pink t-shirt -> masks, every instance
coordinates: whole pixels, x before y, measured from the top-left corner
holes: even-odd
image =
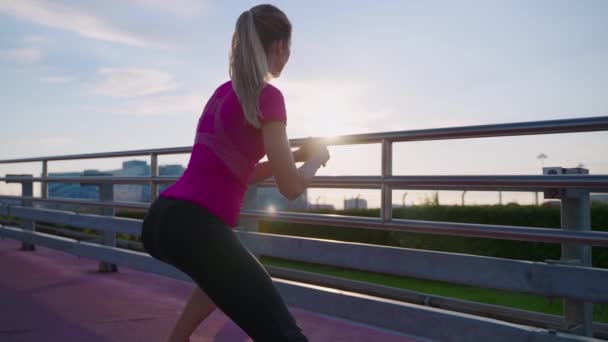
[[[163,190],[159,196],[187,200],[204,207],[217,216],[233,229],[236,225],[247,187],[248,180],[252,175],[256,164],[265,154],[261,129],[257,129],[246,121],[242,107],[232,87],[232,82],[228,81],[220,86],[208,101],[199,119],[196,131],[195,141],[187,168],[182,175],[175,183]],[[274,120],[286,122],[286,111],[283,97],[280,91],[268,83],[262,90],[259,97],[260,121],[261,125]]]

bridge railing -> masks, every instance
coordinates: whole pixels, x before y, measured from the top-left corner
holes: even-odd
[[[347,145],[377,143],[382,145],[381,176],[315,176],[311,188],[364,188],[381,190],[380,218],[288,212],[269,212],[256,209],[256,203],[249,201],[241,211],[241,219],[249,219],[248,229],[238,229],[239,237],[253,253],[354,269],[555,297],[564,298],[564,318],[557,331],[592,336],[594,327],[592,320],[592,303],[608,303],[608,270],[591,267],[591,246],[608,246],[608,233],[590,231],[590,192],[608,192],[608,175],[589,175],[582,169],[548,168],[545,175],[457,176],[397,176],[392,174],[393,142],[602,131],[608,130],[608,117],[588,118],[350,135],[325,140],[332,145]],[[0,215],[22,218],[21,228],[3,224],[0,235],[21,240],[25,249],[32,249],[38,244],[101,260],[102,270],[112,271],[120,264],[183,279],[188,278],[175,269],[161,264],[141,253],[116,248],[115,234],[120,232],[139,236],[141,221],[114,217],[112,211],[106,211],[104,216],[74,213],[33,207],[33,203],[60,203],[99,206],[106,208],[147,208],[149,204],[115,201],[110,193],[103,192],[99,201],[48,197],[48,184],[52,182],[94,184],[102,187],[117,184],[150,184],[152,199],[156,197],[159,184],[175,182],[177,177],[158,177],[158,155],[191,153],[191,147],[173,148],[2,160],[0,164],[42,162],[42,176],[6,175],[0,181],[22,183],[22,196],[0,196],[0,200],[16,200],[21,205],[7,204],[0,206]],[[536,191],[562,200],[562,229],[556,229],[393,219],[392,214],[392,191],[397,189]],[[277,280],[291,302],[303,307],[422,336],[431,333],[433,338],[452,336],[478,338],[498,333],[517,339],[539,334],[550,339],[562,340],[571,338],[559,332],[538,329],[485,320],[479,317],[390,302],[377,297],[373,299],[354,294],[337,296],[330,291],[291,282]],[[279,221],[462,236],[558,243],[562,244],[562,259],[533,262],[477,256],[265,234],[254,232],[257,219],[270,219]],[[150,156],[152,169],[149,177],[88,176],[84,177],[48,177],[48,162],[55,161],[134,156]],[[60,223],[75,227],[95,229],[104,232],[103,245],[35,232],[36,221]],[[433,325],[425,326],[425,320],[446,322],[446,328],[439,332]],[[32,182],[42,183],[41,197],[33,197]],[[258,186],[276,186],[271,179],[252,187],[250,194]],[[291,146],[300,146],[304,139],[292,139]],[[402,314],[414,320],[405,325]]]

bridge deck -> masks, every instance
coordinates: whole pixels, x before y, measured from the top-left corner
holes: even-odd
[[[151,274],[119,266],[119,273],[100,274],[97,270],[98,262],[39,246],[35,252],[20,251],[21,242],[10,240],[0,240],[0,340],[9,341],[165,341],[175,320],[188,297],[194,284]],[[290,307],[292,312],[311,341],[365,341],[404,342],[425,340],[369,326]],[[237,326],[218,309],[202,323],[191,337],[191,341],[243,342],[252,340]]]

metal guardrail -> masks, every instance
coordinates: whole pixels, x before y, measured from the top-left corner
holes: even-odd
[[[391,190],[396,189],[441,189],[521,191],[541,191],[547,188],[583,188],[597,192],[607,192],[608,176],[596,176],[578,177],[571,175],[563,176],[557,175],[552,178],[516,175],[512,176],[392,176],[392,144],[396,142],[450,139],[547,134],[580,132],[603,131],[608,130],[608,116],[584,118],[458,127],[346,135],[329,138],[318,138],[332,145],[344,145],[378,143],[382,143],[382,171],[380,176],[358,176],[316,177],[310,187],[353,188],[380,188],[382,192],[382,221],[390,220],[391,214],[384,204],[390,207]],[[190,153],[193,147],[185,147],[152,149],[112,152],[0,160],[0,164],[42,162],[42,177],[31,179],[36,182],[42,182],[42,198],[48,198],[48,182],[58,182],[130,184],[151,184],[153,200],[156,195],[157,184],[175,182],[176,177],[158,177],[158,155]],[[150,177],[107,177],[48,177],[48,162],[83,159],[109,158],[150,155],[152,170]],[[299,147],[306,139],[290,139],[290,145]],[[275,182],[261,182],[261,186],[273,186]],[[14,182],[25,181],[16,176]],[[2,177],[0,181],[11,181],[6,177]]]
[[[382,185],[389,185],[394,189],[427,189],[450,190],[470,190],[533,191],[541,191],[552,188],[587,189],[596,192],[608,192],[608,175],[553,175],[549,177],[541,175],[506,175],[502,176],[482,175],[461,175],[457,176],[389,176],[385,177],[375,176],[315,176],[310,187],[321,188],[337,188],[380,189]],[[175,182],[179,177],[157,177],[136,176],[129,177],[107,176],[67,177],[60,176],[50,177],[26,177],[13,176],[9,177],[0,177],[0,181],[11,182],[19,182],[28,181],[48,183],[114,184],[147,184],[151,182],[159,184],[167,184]],[[264,186],[273,187],[277,185],[272,178],[259,183]]]
[[[382,222],[381,218],[326,214],[317,214],[290,212],[277,212],[273,213],[257,210],[241,210],[240,218],[261,219],[270,219],[274,221],[323,225],[338,227],[359,228],[446,235],[542,242],[551,243],[560,243],[583,244],[594,246],[608,247],[608,233],[604,232],[582,231],[572,231],[555,228],[540,228],[516,226],[479,224],[393,219],[388,222]],[[150,204],[104,201],[57,199],[37,199],[33,197],[0,196],[0,199],[27,199],[33,202],[70,204],[138,209],[147,209]]]
[[[601,131],[608,131],[608,116],[582,118],[499,124],[481,125],[446,128],[398,131],[345,135],[328,138],[322,138],[332,145],[342,145],[380,143],[384,141],[397,142],[454,139],[513,136]],[[7,163],[23,163],[27,162],[69,160],[126,157],[146,155],[158,155],[188,153],[192,151],[192,146],[185,147],[148,149],[114,152],[95,153],[42,157],[12,159],[0,160],[0,164]],[[307,140],[303,138],[290,139],[291,146],[300,146]]]
[[[332,276],[274,266],[264,265],[272,277],[358,293],[420,305],[470,314],[509,322],[517,324],[526,325],[555,330],[561,328],[563,319],[560,315],[547,314],[483,303],[464,300],[378,285],[370,283]],[[99,236],[37,223],[36,229],[43,232],[56,234],[64,237],[91,242],[99,242],[103,239]],[[138,251],[144,251],[141,242],[117,239],[116,243],[118,247]],[[608,339],[608,324],[593,322],[593,328],[595,336],[602,339]],[[0,224],[7,225],[15,223],[0,220]]]
[[[479,175],[457,176],[394,176],[392,169],[392,144],[397,142],[564,133],[602,131],[608,130],[608,116],[598,117],[448,128],[349,135],[322,139],[331,145],[343,145],[381,143],[381,176],[357,176],[315,177],[310,187],[327,188],[368,188],[381,190],[381,203],[380,218],[370,218],[282,212],[270,213],[256,210],[255,204],[245,206],[240,218],[252,220],[255,229],[257,219],[266,218],[283,221],[440,234],[562,243],[562,259],[546,265],[544,276],[566,275],[564,267],[575,267],[570,271],[597,284],[608,281],[603,272],[591,268],[590,246],[608,246],[608,233],[589,232],[589,192],[608,192],[608,175],[592,175],[584,174],[483,176]],[[403,220],[392,219],[392,192],[396,189],[534,191],[551,191],[562,200],[562,230],[520,227]],[[0,196],[0,199],[19,199],[26,206],[32,206],[34,202],[49,202],[84,205],[97,205],[107,208],[147,208],[148,204],[115,202],[110,194],[98,201],[54,198],[48,198],[48,182],[92,184],[108,189],[114,184],[149,184],[152,189],[152,199],[156,198],[158,184],[175,182],[176,177],[158,177],[158,155],[189,153],[193,147],[182,147],[102,153],[0,160],[0,164],[42,162],[42,177],[27,175],[12,175],[0,178],[0,181],[22,183],[22,196]],[[48,177],[48,161],[138,156],[150,155],[152,169],[150,177],[111,177],[97,176],[75,177]],[[592,293],[596,297],[575,296],[564,304],[566,330],[591,336],[591,303],[582,301],[581,298],[603,301],[607,293],[599,289]],[[3,233],[24,239],[24,247],[34,248],[34,240],[54,244],[36,233],[34,225],[38,215],[49,215],[59,220],[61,215],[34,209],[13,207],[25,219],[22,231],[4,228]],[[586,292],[574,282],[568,281],[566,287],[559,287],[558,294],[568,297],[573,295],[573,290]],[[122,229],[115,227],[104,233],[104,244],[115,248],[114,233]],[[557,284],[544,285],[536,289],[532,283],[527,289],[544,293],[555,291]],[[483,273],[468,273],[470,283],[482,286]],[[42,193],[40,199],[32,196],[32,182],[42,182]],[[418,254],[411,256],[420,260],[433,259],[432,254]],[[462,282],[463,278],[453,275],[442,280]],[[300,146],[305,139],[291,139],[290,145]],[[524,276],[533,278],[533,272],[520,268]],[[274,181],[266,180],[258,186],[275,186]],[[321,258],[327,263],[340,261],[336,254],[335,259]],[[470,256],[470,262],[481,262],[481,257]],[[500,265],[499,259],[488,261],[488,265]],[[468,266],[464,263],[453,265],[464,269]],[[125,223],[128,230],[133,231],[132,223]],[[450,264],[450,259],[440,258],[443,263]],[[296,251],[284,252],[292,256]],[[433,272],[424,274],[432,278]],[[491,282],[487,286],[500,286]],[[83,215],[75,215],[82,221]],[[109,267],[116,264],[105,264]]]
[[[414,250],[304,238],[285,237],[265,234],[237,231],[237,236],[253,253],[344,267],[473,285],[514,290],[520,292],[532,291],[541,294],[608,302],[608,293],[604,290],[608,285],[608,270],[593,269],[481,257],[468,255]],[[523,325],[506,324],[469,315],[461,315],[441,310],[410,306],[392,301],[388,302],[369,294],[362,296],[345,289],[339,292],[322,287],[307,288],[303,283],[285,282],[275,278],[275,282],[290,304],[332,315],[388,328],[396,331],[449,341],[454,340],[473,340],[494,334],[498,340],[513,341],[541,340],[546,341],[592,341],[560,333],[564,328],[532,329]],[[73,254],[188,281],[187,276],[168,265],[157,261],[142,253],[20,229],[4,224],[0,229],[0,236],[52,248]],[[97,230],[106,231],[111,228],[113,232],[123,231],[133,233],[138,220],[61,212],[45,209],[4,206],[0,206],[0,214],[30,219],[35,217],[37,221],[69,224],[78,227],[92,227]],[[425,322],[446,322],[446,327],[438,330]],[[404,316],[413,321],[408,324],[403,323]],[[358,308],[356,315],[351,315],[354,306]],[[440,267],[444,270],[440,273],[434,271]],[[554,279],[564,279],[555,285]],[[420,324],[410,324],[420,320]]]

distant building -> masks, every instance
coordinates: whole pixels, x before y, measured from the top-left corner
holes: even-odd
[[[50,182],[48,185],[48,189],[49,197],[75,198],[95,200],[99,198],[99,189],[95,186],[82,186],[78,183],[62,183]],[[79,177],[82,175],[91,175],[98,174],[99,170],[86,170],[82,172],[53,173],[48,173],[49,177]]]
[[[120,184],[114,186],[114,200],[128,202],[143,202],[149,200],[150,196],[150,189],[148,185],[130,184]],[[131,161],[126,161],[122,163],[122,168],[117,170],[109,171],[115,176],[127,177],[148,176],[150,175],[150,166],[144,161],[133,160]]]
[[[344,209],[367,209],[367,200],[360,198],[351,198],[349,199],[345,199],[344,202]]]
[[[182,165],[176,164],[165,165],[159,166],[158,174],[162,177],[180,177],[184,173],[185,169]],[[158,193],[160,193],[173,183],[163,183],[158,185]],[[148,194],[149,192],[149,186],[148,188]],[[149,193],[147,198],[149,199]]]
[[[146,161],[134,160],[122,162],[122,169],[100,172],[102,171],[91,169],[80,172],[54,173],[49,173],[49,177],[78,177],[84,175],[95,175],[100,174],[125,177],[148,176],[150,175],[151,168]],[[75,198],[99,200],[99,190],[97,186],[82,186],[77,183],[49,183],[49,197]],[[150,186],[138,184],[118,184],[114,186],[114,200],[124,202],[146,202],[150,201]],[[159,166],[159,176],[168,176],[179,177],[186,170],[183,166],[175,164]],[[159,185],[159,191],[161,191],[170,184]]]
[[[312,210],[335,210],[335,206],[331,204],[312,204],[312,202],[309,206],[309,209]]]
[[[182,175],[185,170],[185,169],[182,165],[176,164],[168,164],[170,165],[165,165],[159,166],[159,176],[167,176],[178,177]]]

